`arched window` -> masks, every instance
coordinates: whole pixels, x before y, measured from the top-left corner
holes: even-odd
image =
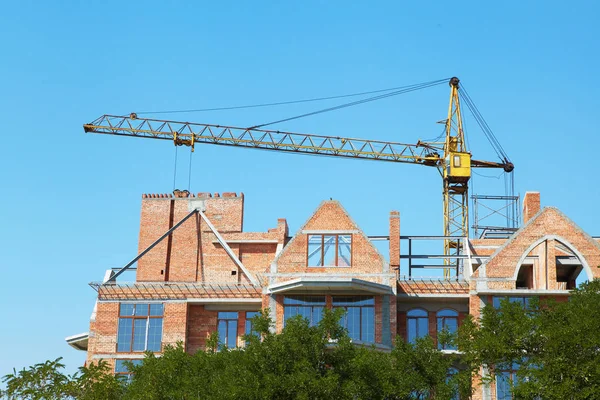
[[[416,339],[428,335],[428,314],[426,310],[420,309],[414,309],[407,312],[407,338],[409,343],[414,343]]]
[[[438,334],[445,330],[452,334],[456,333],[458,326],[458,314],[455,310],[449,309],[443,309],[437,312],[437,330]],[[455,346],[448,344],[443,344],[438,341],[438,348],[445,350],[456,350]]]

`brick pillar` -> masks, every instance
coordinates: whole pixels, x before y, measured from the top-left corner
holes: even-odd
[[[406,341],[407,339],[407,316],[406,312],[400,311],[401,312],[397,312],[397,335]]]
[[[523,224],[527,223],[533,216],[539,212],[541,207],[540,198],[540,192],[526,192],[523,201]]]
[[[429,334],[432,338],[433,339],[435,344],[437,345],[437,321],[436,314],[437,313],[429,311],[428,314],[429,330]]]
[[[390,215],[389,228],[389,234],[390,238],[389,243],[389,248],[390,268],[398,268],[400,265],[400,216],[398,211],[391,211]]]

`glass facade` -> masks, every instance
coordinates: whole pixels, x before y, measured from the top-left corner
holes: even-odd
[[[284,299],[284,322],[295,316],[300,315],[307,319],[311,326],[315,326],[321,320],[324,308],[326,304],[325,296],[286,296]]]
[[[346,314],[341,319],[340,324],[348,330],[349,335],[352,339],[370,343],[375,343],[375,313],[374,309],[375,301],[373,297],[359,296],[350,296],[346,297],[333,297],[333,308],[342,308],[346,310]]]
[[[131,303],[126,304],[120,304],[118,333],[117,336],[117,352],[137,352],[152,351],[157,352],[161,351],[163,316],[164,308],[163,304]]]
[[[229,348],[233,348],[237,347],[237,338],[238,316],[238,312],[219,312],[218,315],[218,322],[217,320],[219,339],[219,350],[225,347]]]
[[[428,312],[422,309],[414,309],[407,312],[407,338],[408,342],[413,343],[419,338],[429,335],[429,329]]]

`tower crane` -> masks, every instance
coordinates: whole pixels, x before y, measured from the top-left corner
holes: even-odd
[[[469,235],[468,212],[468,189],[471,176],[471,168],[498,168],[510,173],[515,167],[506,157],[498,162],[476,160],[472,158],[466,144],[463,127],[459,95],[459,79],[454,77],[449,80],[450,97],[443,141],[418,141],[414,144],[287,132],[256,127],[246,128],[218,125],[143,118],[133,113],[127,116],[104,115],[93,121],[83,125],[85,132],[123,136],[129,136],[173,141],[176,146],[190,146],[193,152],[195,144],[209,144],[240,147],[294,153],[414,164],[437,168],[443,181],[444,255],[446,263],[460,252],[457,237],[465,238]]]

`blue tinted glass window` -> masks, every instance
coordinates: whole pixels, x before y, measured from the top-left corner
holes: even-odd
[[[134,314],[134,305],[132,304],[126,304],[122,303],[121,305],[120,303],[120,316],[133,316]]]
[[[413,343],[419,338],[429,335],[429,326],[428,315],[427,311],[420,309],[412,309],[407,314],[407,338],[408,342]]]
[[[142,352],[147,350],[154,351],[160,351],[162,339],[162,317],[164,309],[163,304],[135,303],[137,304],[120,304],[120,312],[119,325],[117,339],[117,352]]]
[[[135,360],[116,360],[115,365],[115,375],[120,379],[127,383],[131,382],[133,375],[129,370],[126,364],[127,362],[131,363],[135,366],[141,365],[142,360],[137,359]]]
[[[141,352],[146,350],[147,319],[134,319],[134,326],[133,339],[132,352]]]
[[[374,307],[362,307],[361,310],[362,313],[361,318],[361,339],[363,342],[374,343],[375,341],[375,322]]]
[[[522,296],[516,297],[494,296],[493,299],[493,307],[497,309],[500,308],[501,302],[504,300],[508,299],[509,302],[514,303],[518,303],[520,304],[527,309],[529,308],[530,297],[520,297]]]
[[[253,335],[257,335],[257,334],[254,330],[253,323],[252,325],[252,320],[255,316],[259,315],[259,312],[246,312],[245,330],[245,334],[248,335],[252,334]]]
[[[147,316],[149,311],[149,304],[145,303],[147,304],[135,304],[135,315],[138,316]]]
[[[137,359],[133,359],[127,360],[119,359],[115,361],[115,373],[129,373],[129,369],[128,369],[126,364],[127,362],[131,363],[135,366],[138,366],[142,364],[143,360]]]
[[[343,327],[347,329],[351,339],[371,343],[375,342],[374,331],[374,304],[375,302],[373,297],[359,296],[349,296],[345,297],[339,296],[333,297],[333,304],[334,308],[342,308],[346,310],[346,314],[341,318],[340,323]]]
[[[222,349],[223,347],[234,348],[237,346],[237,336],[238,312],[219,312],[218,317],[219,348]]]
[[[132,331],[133,319],[129,318],[120,318],[119,323],[117,341],[117,352],[127,352],[131,351]]]
[[[163,316],[164,308],[163,304],[150,304],[150,316]]]
[[[438,334],[444,330],[445,330],[452,334],[456,333],[458,326],[458,314],[455,310],[445,309],[438,311],[437,316],[437,328]],[[438,348],[448,350],[456,350],[455,346],[447,344],[438,343]]]
[[[308,320],[311,326],[318,324],[322,318],[323,307],[325,306],[325,296],[286,296],[284,299],[284,322],[297,315],[300,315]]]
[[[162,331],[162,318],[151,318],[148,320],[149,326],[148,324],[147,346],[146,350],[157,352],[161,351]]]
[[[497,374],[496,379],[496,391],[498,400],[511,400],[512,398],[511,390],[512,386],[511,373],[507,371],[504,371]]]

